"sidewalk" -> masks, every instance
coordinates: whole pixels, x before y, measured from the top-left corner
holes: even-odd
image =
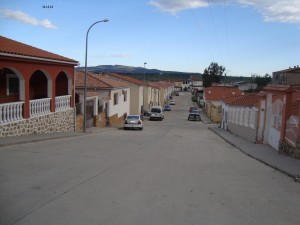
[[[120,129],[120,126],[108,126],[110,127],[105,127],[99,128],[95,127],[87,128],[86,133],[73,131],[75,132],[59,132],[44,134],[38,134],[19,136],[5,137],[1,137],[0,140],[0,147],[12,146],[13,145],[23,144],[35,142],[39,142],[47,140],[58,139],[66,138],[92,134],[99,133],[105,133],[110,132],[114,130]]]
[[[275,169],[295,179],[295,181],[300,182],[300,160],[295,159],[288,156],[283,155],[279,154],[276,150],[271,147],[267,145],[261,144],[257,144],[247,140],[239,137],[233,134],[218,127],[213,127],[207,128],[209,129],[218,135],[226,141],[231,144],[237,148],[242,152],[247,155]]]

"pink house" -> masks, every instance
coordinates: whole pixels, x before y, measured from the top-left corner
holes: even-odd
[[[21,135],[68,131],[74,131],[75,126],[74,97],[74,68],[78,63],[77,61],[52,53],[0,36],[0,137]]]

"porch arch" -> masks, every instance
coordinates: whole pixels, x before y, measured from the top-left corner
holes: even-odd
[[[14,76],[19,79],[17,84],[12,84],[13,86],[18,85],[17,90],[18,88],[18,94],[17,98],[16,96],[10,100],[9,99],[11,98],[7,98],[7,101],[24,101],[25,99],[25,82],[24,78],[20,72],[16,69],[12,67],[4,67],[0,69],[1,73],[0,74],[0,87],[1,95],[9,95],[8,91],[9,89],[9,80],[8,76],[10,76],[12,79]]]
[[[29,81],[30,91],[30,96],[29,94],[30,99],[32,99],[51,98],[52,96],[52,80],[48,73],[42,70],[36,70],[31,76]]]

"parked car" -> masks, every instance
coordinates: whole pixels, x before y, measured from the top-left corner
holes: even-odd
[[[198,110],[198,108],[196,107],[190,107],[189,110],[189,112],[192,112],[194,110]]]
[[[164,119],[164,115],[163,110],[161,106],[153,106],[151,109],[151,114],[149,119],[152,120],[162,120]]]
[[[165,105],[164,107],[164,111],[171,111],[171,105]]]
[[[189,120],[201,121],[201,118],[199,110],[193,110],[189,113],[188,117],[188,121]]]
[[[175,100],[171,100],[170,103],[170,105],[175,105],[175,103],[176,105]]]
[[[180,96],[179,92],[175,92],[175,96]]]
[[[124,130],[131,129],[136,129],[143,130],[143,123],[141,119],[140,115],[128,115],[125,120],[124,123]]]

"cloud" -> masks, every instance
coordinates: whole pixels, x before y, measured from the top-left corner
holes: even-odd
[[[148,3],[162,11],[164,11],[170,13],[174,15],[181,11],[189,9],[199,8],[203,7],[207,7],[209,5],[207,1],[205,0],[153,0]]]
[[[239,0],[238,2],[241,4],[246,5],[250,5],[254,7],[260,12],[261,12],[266,22],[273,22],[294,23],[300,23],[300,1],[298,0],[276,0],[278,1],[270,0]]]
[[[148,3],[161,11],[167,12],[173,15],[185,10],[207,7],[210,5],[225,4],[237,4],[243,6],[249,6],[253,7],[261,13],[264,17],[264,21],[269,22],[297,23],[300,23],[300,1],[298,0],[244,0],[233,0],[229,1],[223,0],[152,0]]]
[[[1,8],[0,13],[5,18],[15,20],[28,24],[36,26],[40,25],[41,26],[48,29],[56,29],[57,27],[51,23],[48,19],[41,20],[35,19],[37,18],[32,17],[27,14],[23,12],[18,10],[2,9]]]

